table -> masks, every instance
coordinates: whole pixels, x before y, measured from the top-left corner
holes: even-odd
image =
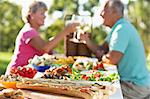
[[[80,99],[82,98],[70,97],[68,96],[55,94],[51,93],[47,93],[38,91],[30,90],[22,90],[25,96],[26,97],[30,99],[30,98],[33,99]],[[116,92],[108,98],[111,99],[123,99],[123,95],[122,94],[120,82],[119,81],[114,84],[113,85],[115,88],[116,86]],[[118,72],[117,69],[117,67],[115,66],[110,66],[110,64],[103,65],[105,66],[105,70],[106,69],[113,72]],[[35,79],[41,76],[42,76],[43,73],[39,72],[38,71],[34,78]]]
[[[123,99],[123,97],[121,87],[120,82],[117,82],[117,84],[115,86],[117,89],[115,94],[111,95],[109,99]]]
[[[27,91],[26,89],[25,93],[28,95],[26,96],[36,97],[38,97],[34,99],[81,99],[79,98],[71,97],[63,95],[54,94],[50,93],[43,93],[35,91]],[[116,90],[115,94],[111,95],[109,99],[123,99],[123,97],[120,83],[119,81],[115,83],[114,86],[114,88],[115,86],[117,90]],[[114,67],[110,67],[107,65],[105,65],[105,68],[109,70],[114,72],[118,72],[116,66]],[[35,77],[35,79],[43,75],[43,73],[39,72],[35,75],[34,79]]]

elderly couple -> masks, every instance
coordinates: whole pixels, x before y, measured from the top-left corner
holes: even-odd
[[[102,59],[102,61],[108,63],[112,64],[116,64],[118,67],[118,71],[120,75],[121,81],[121,85],[124,98],[125,99],[150,99],[150,79],[148,71],[146,67],[146,60],[143,43],[142,42],[140,38],[139,34],[133,25],[128,21],[124,18],[124,7],[121,1],[119,0],[107,0],[103,9],[100,13],[100,15],[103,19],[103,25],[110,27],[111,29],[110,33],[107,36],[103,44],[100,46],[97,45],[92,43],[90,39],[88,34],[85,34],[87,33],[81,35],[81,39],[85,41],[86,42],[86,46],[95,54],[97,58]],[[16,45],[13,58],[7,68],[6,74],[9,74],[10,72],[11,67],[16,66],[23,66],[28,64],[29,59],[34,57],[34,55],[41,55],[44,53],[51,53],[53,48],[66,36],[70,34],[72,32],[76,31],[76,26],[80,25],[78,24],[80,23],[74,23],[70,24],[63,29],[63,31],[58,34],[50,41],[45,41],[40,37],[39,32],[38,33],[40,26],[44,25],[45,13],[47,9],[46,5],[42,2],[35,2],[30,5],[28,12],[25,16],[22,16],[24,20],[25,24],[24,26],[19,33],[16,40]]]

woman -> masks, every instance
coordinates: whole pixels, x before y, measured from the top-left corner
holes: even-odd
[[[13,68],[15,65],[15,67],[27,65],[29,59],[34,57],[36,55],[41,55],[45,53],[51,53],[52,50],[64,37],[70,33],[76,31],[76,26],[80,25],[78,23],[74,23],[70,24],[64,28],[64,30],[57,35],[52,40],[47,42],[43,40],[40,36],[38,30],[39,32],[40,25],[41,27],[44,23],[45,15],[45,11],[46,13],[47,9],[46,5],[42,2],[38,1],[39,2],[35,1],[37,2],[33,2],[29,7],[27,14],[24,15],[22,16],[25,23],[25,24],[19,33],[16,39],[16,44],[15,48],[14,55],[10,63],[7,68],[6,74],[9,74],[12,66]],[[22,13],[24,14],[24,12]]]

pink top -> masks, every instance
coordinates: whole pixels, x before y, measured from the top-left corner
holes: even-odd
[[[34,29],[32,27],[31,28],[29,24],[25,24],[24,26],[19,33],[16,39],[16,44],[14,54],[14,56],[13,56],[11,61],[9,65],[8,66],[7,73],[8,71],[11,67],[16,66],[16,67],[19,66],[23,66],[28,64],[28,60],[32,58],[36,55],[40,55],[39,56],[43,54],[43,52],[41,52],[33,47],[33,46],[29,44],[30,40],[34,37],[39,36],[38,32]]]

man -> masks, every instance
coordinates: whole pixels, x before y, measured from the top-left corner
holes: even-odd
[[[106,38],[104,44],[100,47],[92,43],[88,37],[86,33],[81,35],[81,39],[85,41],[89,49],[94,53],[95,53],[98,58],[102,58],[102,61],[107,63],[114,64],[118,65],[118,71],[120,75],[122,91],[124,96],[124,99],[150,99],[150,79],[147,68],[146,67],[146,61],[144,49],[142,42],[136,30],[133,25],[124,18],[123,17],[123,12],[124,8],[122,2],[119,0],[110,0],[108,1],[107,1],[100,15],[102,16],[103,20],[103,25],[107,26],[111,28],[111,31]]]

